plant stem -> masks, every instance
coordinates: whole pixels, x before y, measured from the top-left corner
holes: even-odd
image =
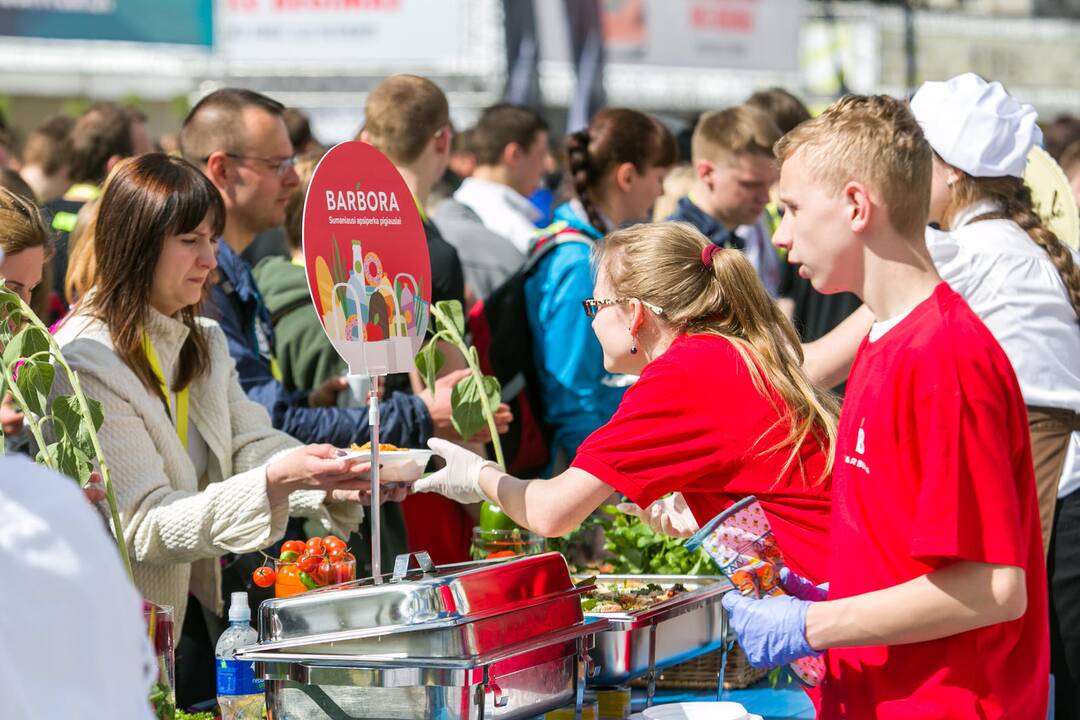
[[[49,452],[38,420],[29,410],[26,401],[14,379],[13,374],[7,365],[0,359],[0,370],[3,374],[9,391],[18,406],[24,409],[24,422],[29,429],[42,454],[47,458],[46,466],[58,471],[58,464],[56,460]]]
[[[488,426],[498,465],[505,470],[506,466],[496,425],[493,412],[489,405],[484,388],[483,380],[484,376],[474,359],[462,336],[458,332],[456,325],[433,303],[429,306],[431,312],[439,322],[440,327],[446,330],[452,338],[453,343],[464,356],[470,368],[473,377],[485,399],[482,405],[482,411]]]
[[[62,367],[70,380],[92,443],[98,461],[117,545],[125,569],[130,580],[134,584],[133,572],[109,470],[93,421],[93,415],[81,387],[77,373],[68,365],[56,340],[29,306],[19,297],[20,308],[27,320],[44,332],[50,346],[50,353],[55,361]],[[41,447],[46,447],[40,439]]]

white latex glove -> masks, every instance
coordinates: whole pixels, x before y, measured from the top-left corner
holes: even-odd
[[[676,492],[651,504],[645,510],[632,503],[621,503],[617,505],[618,510],[626,514],[636,516],[656,532],[675,537],[684,538],[689,537],[699,530],[699,526],[693,514],[688,507],[681,493]]]
[[[465,448],[445,440],[434,438],[428,441],[428,446],[447,463],[445,467],[413,483],[412,488],[414,492],[435,492],[460,503],[467,504],[485,501],[494,502],[484,494],[479,485],[479,479],[482,469],[489,466],[498,468],[498,465]]]

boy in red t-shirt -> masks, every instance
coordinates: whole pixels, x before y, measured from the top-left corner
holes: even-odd
[[[998,718],[1043,720],[1047,714],[1049,659],[1045,575],[1026,411],[1011,365],[998,344],[960,296],[939,279],[923,241],[929,201],[931,150],[909,109],[898,100],[880,97],[847,97],[783,138],[777,148],[782,163],[779,198],[787,210],[774,241],[819,292],[852,291],[862,298],[877,320],[853,364],[840,417],[833,482],[832,549],[827,600],[813,602],[825,593],[754,600],[730,593],[723,602],[753,664],[777,665],[828,649],[828,675],[822,687],[821,718]]]

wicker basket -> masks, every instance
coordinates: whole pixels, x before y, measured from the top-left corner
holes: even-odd
[[[669,668],[659,673],[656,680],[656,687],[667,689],[715,689],[723,652],[719,650]],[[736,643],[729,653],[723,681],[724,689],[739,689],[748,687],[766,676],[769,671],[763,668],[755,668],[750,665],[742,648]],[[635,687],[643,687],[647,685],[647,678],[638,678],[630,683]]]

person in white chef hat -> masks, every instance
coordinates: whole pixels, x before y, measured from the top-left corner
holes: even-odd
[[[1048,553],[1051,602],[1051,629],[1058,716],[1080,718],[1080,519],[1080,266],[1076,255],[1047,228],[1033,206],[1032,195],[1023,178],[1028,152],[1043,140],[1034,108],[1011,97],[1001,85],[968,73],[944,82],[926,82],[911,100],[911,107],[935,153],[929,218],[941,228],[927,233],[927,243],[939,274],[968,302],[1004,348],[1016,372],[1028,411],[1044,544]]]

